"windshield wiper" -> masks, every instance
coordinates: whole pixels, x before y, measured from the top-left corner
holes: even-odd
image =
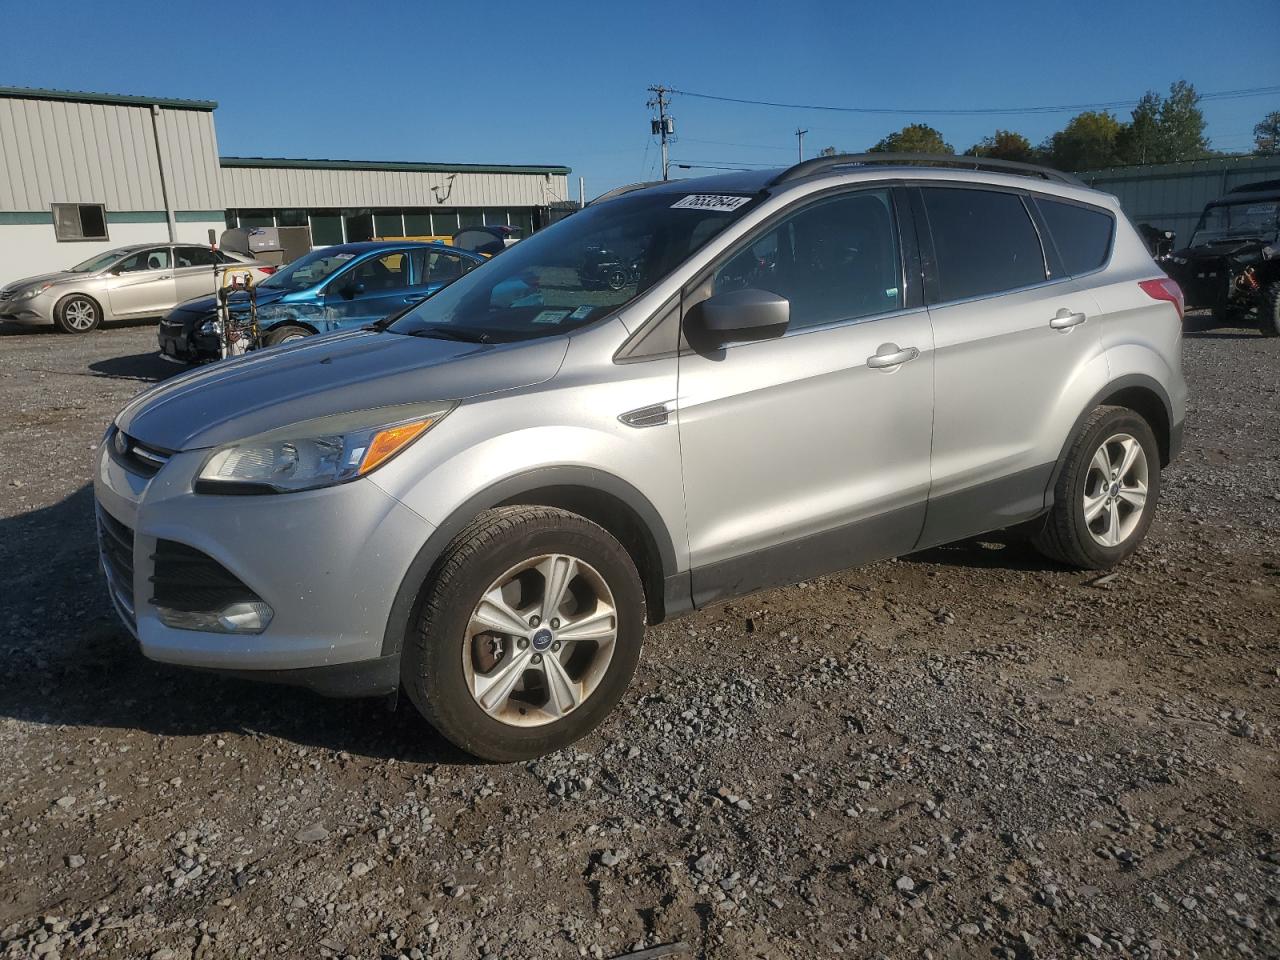
[[[408,336],[456,341],[461,342],[484,344],[493,342],[487,333],[464,328],[441,325],[435,325],[414,330],[407,333]]]

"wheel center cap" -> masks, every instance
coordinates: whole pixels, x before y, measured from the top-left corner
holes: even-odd
[[[541,628],[534,633],[531,638],[531,642],[534,649],[539,652],[543,652],[550,648],[554,639],[554,634],[549,628]]]
[[[1112,483],[1110,490],[1110,494],[1113,498],[1118,495],[1120,491],[1121,485],[1119,481],[1116,481]]]

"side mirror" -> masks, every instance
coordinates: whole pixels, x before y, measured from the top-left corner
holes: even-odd
[[[695,305],[690,314],[691,326],[686,332],[692,342],[696,339],[718,346],[728,343],[766,340],[781,336],[786,330],[789,323],[790,305],[786,298],[768,291],[756,289],[740,289],[717,294]]]

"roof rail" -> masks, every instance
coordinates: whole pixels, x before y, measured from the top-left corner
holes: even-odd
[[[625,194],[659,185],[667,181],[649,181],[647,182],[638,182],[618,187],[598,196],[586,205],[592,205],[621,196]]]
[[[1031,176],[1074,186],[1086,186],[1080,179],[1071,174],[1040,165],[979,157],[910,153],[870,153],[866,154],[843,154],[810,159],[789,167],[771,180],[769,185],[773,186],[810,176],[843,166],[896,165],[914,165],[938,167],[954,167]]]

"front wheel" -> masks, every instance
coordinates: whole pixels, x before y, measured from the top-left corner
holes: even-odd
[[[1037,549],[1050,558],[1078,568],[1098,570],[1112,567],[1133,553],[1142,542],[1153,519],[1160,492],[1160,455],[1156,439],[1147,421],[1134,411],[1122,407],[1100,406],[1092,412],[1067,454],[1054,489],[1055,501],[1042,529],[1032,540]]]
[[[81,334],[91,332],[101,324],[101,311],[97,303],[91,298],[82,294],[72,294],[65,297],[56,304],[54,311],[55,324],[60,331],[70,334]]]
[[[264,337],[264,346],[271,346],[298,341],[311,335],[311,331],[303,327],[291,324],[284,324],[270,330]]]
[[[1258,310],[1259,329],[1264,337],[1280,337],[1280,281],[1271,283],[1264,291]]]
[[[446,550],[425,593],[419,618],[406,641],[401,678],[411,701],[437,730],[460,748],[483,759],[506,762],[528,759],[565,747],[593,730],[617,704],[635,671],[645,630],[645,603],[640,578],[628,553],[608,532],[575,513],[547,507],[511,506],[485,512],[461,533]]]

